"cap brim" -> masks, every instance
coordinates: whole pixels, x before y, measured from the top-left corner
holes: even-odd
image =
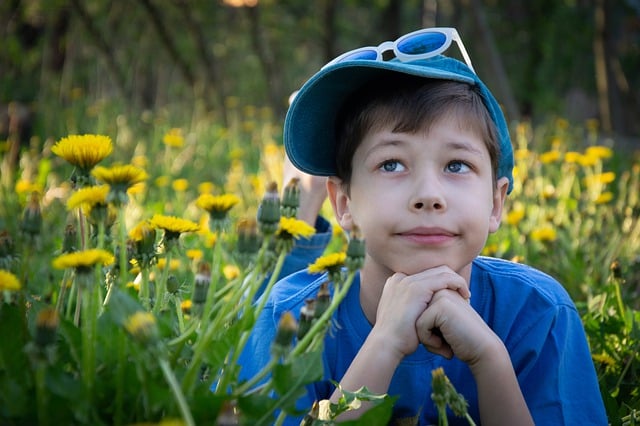
[[[445,64],[456,68],[453,72],[442,68],[443,62],[432,59],[428,61],[405,62],[360,60],[338,63],[324,68],[307,81],[296,95],[287,113],[284,128],[284,143],[287,155],[293,164],[299,169],[310,174],[321,176],[330,176],[336,174],[336,147],[334,130],[336,115],[347,97],[371,80],[381,78],[386,74],[395,74],[400,73],[428,78],[457,81],[473,85],[477,84],[477,76],[459,66],[455,62]],[[439,67],[429,66],[430,62]]]

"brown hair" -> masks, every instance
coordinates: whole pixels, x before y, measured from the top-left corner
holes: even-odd
[[[427,79],[415,76],[401,75],[394,78],[378,79],[370,82],[352,94],[342,106],[337,116],[336,125],[337,156],[336,160],[337,170],[336,174],[346,185],[350,183],[353,165],[352,160],[355,152],[361,142],[369,132],[392,126],[393,132],[414,133],[421,131],[428,131],[433,124],[444,117],[455,117],[462,128],[473,131],[485,142],[491,159],[494,181],[498,168],[500,151],[495,126],[478,90],[469,84],[447,80]]]

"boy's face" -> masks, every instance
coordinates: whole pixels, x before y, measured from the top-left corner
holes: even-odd
[[[494,187],[490,157],[484,142],[474,133],[460,125],[457,119],[448,117],[435,122],[427,133],[393,133],[389,128],[367,134],[354,154],[352,178],[348,194],[335,177],[329,182],[330,196],[339,222],[347,231],[357,225],[366,241],[367,257],[363,272],[387,275],[400,271],[409,275],[444,264],[469,279],[471,261],[480,253],[490,232],[495,232],[499,226],[509,180],[502,177]]]

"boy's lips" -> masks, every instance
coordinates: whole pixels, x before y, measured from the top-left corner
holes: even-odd
[[[404,231],[400,232],[396,235],[411,241],[422,244],[441,244],[450,241],[457,236],[457,234],[442,228],[436,227],[417,227]]]

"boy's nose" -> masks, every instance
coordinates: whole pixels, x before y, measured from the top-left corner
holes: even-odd
[[[413,195],[410,201],[411,209],[418,211],[422,210],[431,211],[440,211],[446,209],[446,203],[442,188],[436,179],[423,179],[416,183],[416,187]]]

